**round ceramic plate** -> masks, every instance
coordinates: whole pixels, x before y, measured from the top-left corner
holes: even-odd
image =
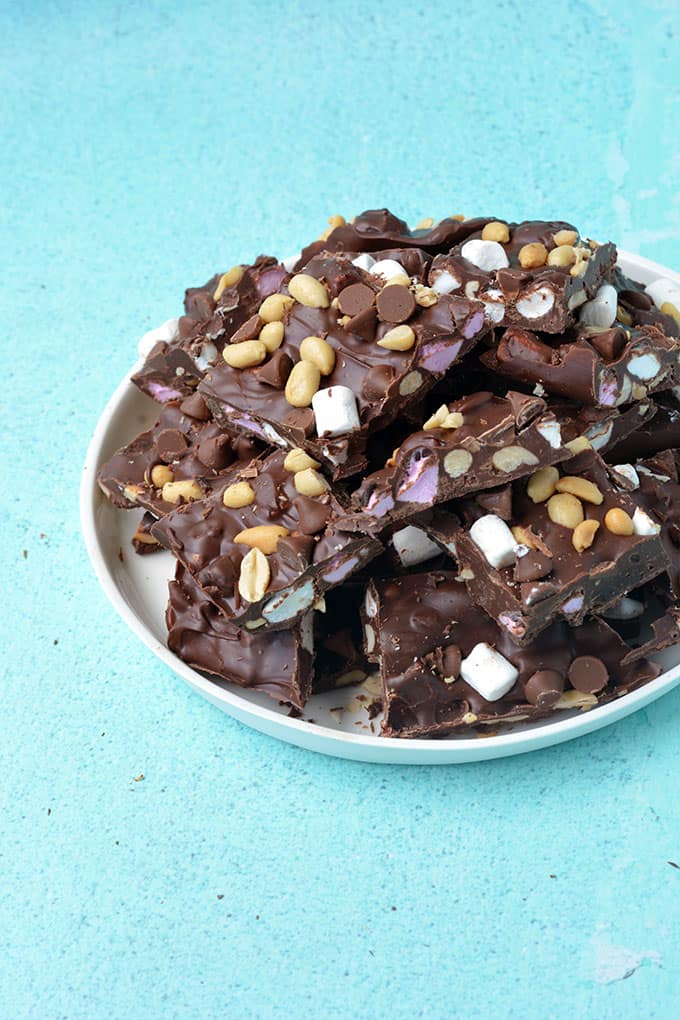
[[[609,704],[585,712],[561,713],[553,720],[519,725],[508,731],[486,736],[470,736],[436,740],[385,739],[379,736],[379,719],[370,721],[365,708],[379,690],[373,677],[363,687],[350,687],[311,698],[302,718],[294,718],[268,697],[202,676],[180,660],[166,648],[164,614],[167,598],[167,583],[174,573],[174,560],[168,551],[139,557],[129,545],[141,512],[116,510],[102,495],[96,482],[96,468],[142,429],[149,426],[157,415],[157,406],[126,379],[117,388],[101,416],[87,454],[81,484],[81,519],[84,538],[94,569],[108,598],[131,629],[165,664],[205,698],[240,721],[260,731],[308,749],[350,759],[384,763],[417,764],[458,763],[501,757],[546,747],[601,728],[645,706],[680,682],[680,646],[665,651],[658,659],[666,671],[651,683]],[[645,259],[620,253],[620,262],[627,273],[644,284],[664,275],[680,284],[680,275]]]

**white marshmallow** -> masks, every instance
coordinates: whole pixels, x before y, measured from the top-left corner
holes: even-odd
[[[210,366],[215,365],[219,357],[219,352],[216,346],[212,342],[208,341],[202,345],[200,354],[195,359],[197,367],[202,371],[206,371]]]
[[[660,309],[663,304],[669,302],[680,309],[680,286],[671,280],[666,278],[660,278],[645,286],[646,292],[653,301],[656,306]]]
[[[508,254],[499,242],[479,239],[471,239],[464,243],[461,249],[461,256],[483,271],[487,272],[509,267]]]
[[[537,423],[536,429],[539,433],[550,446],[554,449],[559,449],[562,443],[561,434],[561,427],[558,421],[552,420]]]
[[[394,277],[399,276],[407,276],[409,275],[401,264],[395,260],[391,259],[385,259],[375,262],[369,270],[372,275],[379,275],[388,281]]]
[[[461,662],[460,673],[462,679],[472,687],[487,701],[496,701],[509,692],[516,682],[519,674],[517,669],[506,659],[487,643],[478,643],[472,650],[467,658]]]
[[[531,319],[537,319],[542,317],[548,313],[552,308],[555,301],[555,297],[553,291],[548,287],[539,287],[535,289],[527,292],[516,302],[516,309],[524,318]]]
[[[643,510],[638,506],[633,515],[633,525],[635,534],[641,536],[649,536],[658,534],[660,531],[660,525],[652,520],[652,518]]]
[[[138,342],[138,352],[141,357],[146,357],[156,343],[160,341],[171,342],[177,337],[179,321],[178,317],[167,320],[158,327],[147,332],[142,336]]]
[[[288,272],[291,272],[299,260],[301,256],[300,251],[296,254],[287,257],[282,260],[282,264]]]
[[[431,284],[431,288],[438,294],[447,294],[461,286],[461,281],[447,270],[445,270],[436,277]]]
[[[484,555],[488,563],[496,568],[510,566],[516,561],[516,542],[508,525],[497,515],[489,514],[481,517],[473,524],[469,531],[469,536]]]
[[[627,463],[622,464],[613,465],[613,470],[630,481],[633,489],[638,489],[640,485],[640,482],[638,473],[632,465]]]
[[[339,385],[335,385],[318,391],[311,400],[315,418],[318,437],[340,435],[360,427],[360,423],[356,398],[352,390],[347,387]]]
[[[422,529],[408,525],[393,534],[392,543],[403,566],[408,567],[416,565],[426,561],[439,554],[441,550],[438,545],[431,540]]]
[[[584,325],[599,328],[609,328],[616,320],[618,298],[616,290],[611,284],[604,284],[598,290],[594,298],[585,302],[582,306],[579,314],[580,322]]]
[[[375,260],[369,253],[362,253],[352,260],[352,264],[366,271],[370,271],[375,264]]]
[[[661,366],[657,356],[651,353],[645,353],[631,358],[627,367],[629,373],[638,379],[646,381],[652,380],[661,370]]]
[[[619,601],[615,603],[606,610],[602,612],[602,616],[608,619],[619,620],[629,620],[634,619],[640,616],[644,613],[644,604],[627,596],[623,596]]]

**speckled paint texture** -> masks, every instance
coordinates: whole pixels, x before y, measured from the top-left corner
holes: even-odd
[[[680,268],[680,12],[676,2],[352,2],[206,3],[8,2],[0,2],[0,228],[3,422],[0,516],[3,589],[0,734],[0,1015],[11,1020],[204,1018],[326,1020],[442,1018],[660,1018],[673,1016],[680,950],[680,839],[678,796],[680,689],[610,729],[540,753],[463,767],[379,767],[319,757],[253,733],[197,698],[132,637],[99,590],[80,539],[77,512],[79,474],[87,443],[107,397],[133,361],[137,336],[177,311],[183,288],[262,250],[286,255],[323,229],[327,215],[386,204],[411,220],[460,212],[571,218],[589,233]]]

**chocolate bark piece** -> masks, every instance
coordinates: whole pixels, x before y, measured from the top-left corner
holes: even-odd
[[[285,468],[286,453],[280,450],[259,461],[255,461],[230,480],[230,487],[240,479],[252,488],[252,503],[236,508],[226,506],[222,489],[208,499],[193,502],[168,515],[152,528],[153,535],[171,550],[228,620],[249,629],[265,628],[274,630],[289,627],[312,608],[325,591],[339,585],[381,551],[380,543],[368,536],[354,536],[334,530],[334,519],[346,509],[328,483],[310,469],[295,473]],[[307,501],[330,511],[325,526],[321,518],[312,519]],[[313,492],[312,482],[320,494],[306,496],[300,489]]]
[[[295,267],[296,273],[321,251],[336,253],[368,253],[383,252],[388,249],[417,248],[431,255],[446,251],[483,227],[488,218],[474,218],[470,219],[447,217],[431,227],[411,230],[405,222],[385,208],[365,211],[354,218],[352,222],[335,227],[326,237],[313,242],[303,249]]]
[[[660,529],[660,537],[667,559],[666,571],[673,598],[680,598],[680,484],[678,476],[678,469],[680,465],[680,451],[672,451],[662,451],[655,456],[635,463],[632,483],[634,496],[651,521]],[[619,480],[625,483],[627,471],[619,465],[612,468],[613,472],[624,470],[624,478]]]
[[[185,315],[178,319],[175,337],[169,341],[162,340],[156,343],[147,356],[143,365],[132,377],[132,382],[155,400],[162,403],[179,399],[192,393],[208,368],[219,361],[222,349],[237,329],[245,323],[268,295],[276,291],[288,274],[285,268],[274,258],[262,255],[251,265],[242,265],[243,274],[237,282],[225,288],[216,300],[214,296],[219,290],[221,277],[218,273],[202,287],[187,290],[185,296]]]
[[[646,292],[644,285],[626,276],[618,265],[612,273],[612,283],[617,292],[618,305],[617,310],[617,323],[626,326],[656,325],[668,336],[680,337],[680,324],[670,315],[666,314],[656,307],[652,299]]]
[[[361,682],[367,677],[371,669],[362,649],[362,630],[360,614],[360,607],[364,591],[363,585],[350,582],[327,592],[324,597],[325,611],[314,613],[315,637],[314,693],[321,692]]]
[[[472,348],[485,330],[480,304],[461,298],[442,297],[426,307],[418,305],[407,323],[397,325],[380,319],[377,306],[367,309],[374,313],[372,322],[355,324],[363,315],[343,316],[339,307],[347,290],[353,289],[351,308],[358,288],[376,297],[397,286],[354,265],[347,257],[323,254],[312,260],[297,279],[317,284],[315,297],[303,300],[320,302],[321,307],[295,300],[284,314],[285,337],[277,351],[289,356],[297,370],[302,342],[308,337],[321,338],[330,361],[324,368],[325,374],[312,381],[303,396],[263,384],[261,373],[268,365],[236,368],[224,363],[208,372],[199,389],[217,418],[228,429],[244,429],[274,444],[301,447],[332,472],[335,478],[349,476],[364,467],[367,433],[384,427],[422,396],[435,381]],[[418,253],[401,252],[402,265],[418,268]],[[288,297],[287,285],[280,292]]]
[[[312,690],[313,670],[313,633],[312,614],[308,613],[300,622],[288,630],[270,633],[244,631],[228,621],[208,598],[182,564],[177,564],[175,579],[169,583],[169,601],[166,613],[168,632],[168,647],[183,661],[204,673],[247,689],[260,691],[279,701],[299,709],[304,706]]]
[[[654,399],[655,411],[653,416],[643,421],[638,428],[623,437],[606,452],[606,459],[610,464],[629,463],[649,457],[661,451],[680,447],[680,401],[673,390],[658,394]]]
[[[473,601],[483,608],[518,644],[525,645],[560,616],[576,627],[588,614],[599,612],[618,600],[622,595],[666,570],[668,561],[659,533],[637,533],[641,500],[637,493],[621,491],[610,482],[604,462],[595,452],[587,452],[560,466],[562,477],[539,492],[524,480],[513,483],[511,520],[504,522],[483,513],[473,500],[459,502],[456,509],[468,519],[454,540],[458,564]],[[527,582],[516,572],[519,558],[538,548],[551,565],[543,576]],[[576,532],[575,527],[584,519],[591,522]]]
[[[644,400],[649,394],[676,386],[680,380],[680,340],[665,335],[654,325],[628,328],[615,327],[597,333],[583,328],[552,346],[531,331],[514,327],[506,331],[496,348],[482,354],[481,360],[490,369],[528,384],[539,384],[544,390],[600,407],[620,406],[634,400]]]
[[[599,412],[585,415],[574,406],[557,405],[554,411],[542,398],[509,391],[503,398],[488,392],[473,393],[439,408],[426,424],[426,428],[413,434],[403,442],[384,467],[368,476],[352,496],[353,514],[338,523],[343,528],[373,532],[431,506],[481,490],[491,489],[534,472],[539,468],[569,459],[574,454],[567,444],[581,436],[603,443],[611,436],[617,415]],[[637,425],[641,418],[636,411],[629,426]]]
[[[146,555],[156,552],[161,551],[163,547],[151,534],[151,528],[157,518],[149,512],[147,510],[143,515],[131,540],[134,551],[139,555]]]
[[[174,402],[164,405],[155,424],[118,451],[99,470],[97,478],[102,491],[118,507],[124,509],[143,507],[157,517],[175,509],[179,500],[187,501],[189,495],[181,496],[175,482],[194,482],[196,486],[192,499],[208,494],[223,483],[228,474],[261,453],[263,446],[250,437],[229,435],[216,422],[203,420],[202,410],[194,396],[183,402]],[[165,482],[171,482],[170,489],[165,491],[172,499],[163,498]],[[187,405],[192,414],[186,413]]]
[[[437,256],[433,261],[429,276],[430,286],[442,293],[464,293],[484,301],[486,319],[495,326],[522,326],[550,333],[561,333],[574,321],[576,309],[596,292],[611,270],[616,260],[616,247],[610,243],[602,245],[579,238],[576,228],[565,222],[526,221],[507,225],[508,241],[494,241],[483,238],[484,230],[474,233],[447,254]],[[554,261],[563,253],[562,264]],[[558,246],[561,252],[552,254]]]
[[[587,709],[625,694],[658,675],[661,669],[643,658],[626,664],[627,645],[602,620],[590,619],[574,629],[562,621],[555,622],[527,647],[518,648],[508,633],[475,607],[464,584],[450,572],[430,573],[372,582],[365,597],[374,614],[366,618],[381,667],[385,712],[381,731],[388,737],[443,737],[482,725],[510,723],[545,718],[568,708]],[[481,651],[488,656],[491,649],[492,666],[505,670],[507,680],[489,701],[490,675],[473,664]]]

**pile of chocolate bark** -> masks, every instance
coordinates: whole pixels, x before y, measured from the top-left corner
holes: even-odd
[[[622,696],[659,675],[651,654],[680,640],[675,607],[680,585],[680,289],[668,278],[642,285],[623,274],[614,245],[585,238],[570,223],[451,217],[412,228],[386,210],[374,210],[348,221],[334,216],[327,231],[290,260],[262,256],[186,291],[183,315],[143,337],[143,362],[132,381],[159,404],[157,422],[99,468],[99,486],[117,507],[144,509],[132,544],[140,554],[169,548],[177,561],[167,609],[168,645],[178,657],[209,675],[266,693],[297,711],[317,692],[363,680],[380,670],[383,734],[388,737],[442,737],[591,707]]]

